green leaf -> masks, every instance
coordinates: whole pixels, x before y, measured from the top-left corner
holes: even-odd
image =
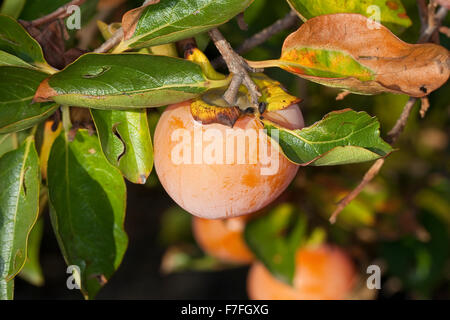
[[[4,15],[0,15],[0,50],[2,50],[18,57],[26,62],[38,65],[46,65],[42,50],[37,41],[31,37],[21,25],[11,17]]]
[[[133,183],[144,184],[149,176],[153,166],[153,153],[152,142],[149,129],[146,111],[144,109],[125,111],[111,110],[111,111],[91,109],[91,113],[95,123],[99,137],[103,152],[111,164],[120,169],[126,178]]]
[[[162,106],[188,100],[197,97],[208,89],[227,85],[230,80],[211,80],[206,78],[201,69],[196,63],[177,58],[162,56],[156,56],[141,54],[86,54],[60,72],[41,83],[34,100],[40,102],[53,100],[60,104],[101,109],[131,109]]]
[[[126,197],[126,187],[122,176],[119,171],[108,162],[102,152],[96,135],[90,136],[86,130],[79,130],[74,140],[70,143],[67,135],[64,131],[56,140],[52,148],[48,164],[48,180],[50,211],[51,221],[62,252],[68,265],[78,266],[80,270],[81,290],[86,298],[94,298],[103,285],[108,281],[120,264],[126,250],[128,239],[123,227],[125,215]]]
[[[33,66],[27,63],[21,59],[4,51],[0,50],[0,66],[16,66],[30,68],[34,68]]]
[[[13,300],[14,296],[14,280],[11,280],[7,282],[3,280],[0,280],[0,300]]]
[[[280,127],[269,121],[263,121],[268,134],[277,141],[286,157],[293,162],[302,165],[313,165],[318,166],[337,165],[362,162],[374,160],[386,156],[393,151],[391,146],[381,139],[379,129],[379,123],[375,117],[370,117],[366,112],[358,112],[348,109],[335,111],[328,114],[320,121],[309,127],[304,128],[300,130],[288,130]]]
[[[0,13],[3,14],[8,15],[15,19],[18,18],[25,4],[26,0],[4,0],[0,10]]]
[[[41,268],[39,255],[40,253],[40,247],[44,229],[44,218],[39,218],[30,233],[28,241],[27,252],[27,259],[25,264],[19,275],[23,279],[36,286],[42,286],[44,283],[44,278],[42,268]]]
[[[295,273],[295,259],[297,250],[306,239],[307,220],[305,215],[300,213],[293,205],[285,203],[270,211],[269,213],[255,219],[250,220],[246,225],[244,236],[247,244],[258,260],[262,262],[271,273],[281,281],[292,285]]]
[[[47,74],[36,70],[19,67],[5,66],[0,66],[0,134],[18,131],[27,129],[44,120],[50,116],[59,107],[53,103],[32,103],[33,96],[41,81],[47,77]]]
[[[0,157],[6,153],[13,150],[17,149],[22,142],[28,137],[28,134],[25,130],[21,132],[5,134],[0,135]]]
[[[287,0],[291,6],[299,15],[303,21],[321,15],[339,13],[357,13],[376,20],[378,18],[380,23],[386,26],[394,31],[399,32],[412,25],[412,22],[406,13],[405,8],[400,0],[368,0],[364,1],[354,0],[317,0],[313,1],[307,0]]]
[[[8,152],[0,158],[0,270],[0,298],[12,298],[12,283],[14,278],[20,271],[25,263],[27,255],[27,243],[30,232],[37,219],[39,202],[40,175],[38,155],[36,150],[33,136],[29,136],[21,145],[18,149]]]
[[[139,8],[132,10],[125,14],[122,21],[122,25],[124,29],[124,41],[117,49],[122,50],[128,48],[140,48],[169,43],[173,42],[194,36],[220,25],[224,24],[238,14],[244,11],[254,0],[164,0]]]

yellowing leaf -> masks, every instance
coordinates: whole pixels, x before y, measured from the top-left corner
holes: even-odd
[[[422,97],[439,88],[448,80],[450,73],[450,55],[448,50],[441,46],[429,43],[425,44],[408,44],[399,39],[385,27],[372,21],[361,15],[342,13],[315,17],[307,21],[295,32],[288,36],[284,43],[281,58],[276,60],[257,62],[249,62],[250,66],[258,68],[277,66],[308,80],[328,86],[344,89],[354,93],[363,94],[377,94],[385,92],[404,94],[414,97]]]

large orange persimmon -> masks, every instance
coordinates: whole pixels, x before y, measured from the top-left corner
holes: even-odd
[[[323,245],[318,247],[298,249],[296,257],[296,267],[293,287],[287,284],[278,280],[259,262],[254,264],[250,269],[247,282],[247,288],[249,297],[254,300],[334,300],[345,299],[349,297],[356,283],[356,279],[354,266],[351,260],[343,250],[335,246]]]
[[[219,220],[206,219],[194,217],[192,224],[193,229],[193,233],[198,244],[206,253],[225,262],[243,264],[251,263],[254,259],[254,257],[244,241],[243,234],[246,222],[246,217],[241,217]]]
[[[203,125],[193,119],[190,109],[190,101],[170,106],[163,113],[157,125],[154,138],[156,172],[164,188],[177,204],[192,214],[202,218],[219,219],[234,217],[255,212],[269,204],[283,192],[297,173],[298,166],[287,160],[262,132],[262,123],[253,116],[244,116],[238,119],[232,128],[219,124]],[[290,129],[302,128],[304,124],[302,114],[296,104],[281,111],[263,114],[265,117]]]

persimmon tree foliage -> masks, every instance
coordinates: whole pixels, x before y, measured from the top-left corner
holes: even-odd
[[[0,299],[13,299],[14,279],[19,273],[33,283],[33,272],[39,269],[38,252],[44,209],[48,206],[53,229],[67,265],[78,266],[74,275],[85,298],[94,298],[119,267],[127,248],[128,240],[124,227],[126,208],[126,183],[145,184],[155,165],[162,184],[177,203],[191,214],[210,219],[222,219],[250,214],[263,208],[280,195],[293,179],[298,169],[307,166],[333,166],[375,161],[375,166],[346,204],[358,194],[394,150],[392,146],[404,127],[415,100],[421,98],[423,115],[428,107],[427,96],[447,82],[450,72],[450,53],[444,46],[430,42],[445,16],[448,3],[431,1],[418,44],[406,43],[397,37],[413,24],[400,0],[332,1],[287,0],[293,11],[268,29],[245,42],[249,46],[256,46],[278,31],[300,25],[285,40],[278,57],[260,61],[246,60],[235,51],[217,28],[236,18],[241,26],[246,27],[241,13],[259,0],[150,0],[122,15],[122,21],[106,24],[92,13],[111,10],[124,1],[68,0],[50,1],[4,1],[0,18]],[[242,228],[233,238],[244,258],[231,256],[230,260],[258,261],[252,273],[252,288],[258,272],[273,276],[285,286],[297,287],[299,252],[309,252],[307,246],[317,243],[321,230],[309,231],[306,216],[290,207],[281,207],[268,214],[253,216],[240,224]],[[364,111],[330,108],[320,121],[312,124],[301,115],[302,97],[290,94],[281,83],[263,73],[272,66],[323,86],[342,89],[344,94],[374,95],[389,93],[411,96],[405,111],[385,141],[380,135],[380,121]],[[279,170],[272,176],[259,174],[260,166],[225,163],[174,163],[172,135],[178,128],[194,134],[197,127],[201,130],[232,131],[245,136],[241,129],[255,128],[264,132],[257,141],[272,148],[270,156],[281,156]],[[90,40],[81,50],[72,30],[66,30],[64,19],[70,19],[68,5],[81,5],[84,38]],[[201,237],[202,228],[217,228],[218,246],[226,246],[228,234],[220,223],[195,220],[195,233],[205,250],[214,252],[214,246]],[[156,128],[154,148],[151,133],[155,130],[149,121],[150,107],[164,110]],[[208,41],[218,49],[220,57],[211,63],[204,50]],[[353,267],[339,253],[329,259],[342,261],[353,284]],[[182,150],[204,153],[203,147],[193,144]],[[92,45],[98,30],[103,42],[96,50]],[[258,148],[248,148],[244,157],[250,158],[258,153]],[[228,74],[216,71],[221,64],[227,66]],[[345,298],[351,289],[348,283],[337,283],[346,289]],[[221,257],[232,255],[233,249],[216,254]],[[251,296],[258,297],[260,293],[254,287]],[[312,296],[302,292],[291,297]]]

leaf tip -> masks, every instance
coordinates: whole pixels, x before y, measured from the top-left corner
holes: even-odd
[[[44,79],[46,80],[42,81],[37,90],[32,100],[32,103],[47,102],[52,100],[51,98],[57,95],[57,93],[49,84],[49,79]]]

